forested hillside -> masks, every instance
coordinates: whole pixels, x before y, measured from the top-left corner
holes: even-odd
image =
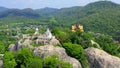
[[[110,1],[99,1],[97,2],[91,3],[85,6],[78,6],[67,8],[56,9],[54,8],[48,8],[38,9],[34,10],[29,8],[30,9],[25,9],[21,10],[17,9],[10,9],[3,11],[5,12],[0,12],[0,22],[5,24],[5,23],[9,24],[8,23],[12,24],[13,23],[19,23],[19,25],[27,25],[31,24],[35,25],[42,24],[49,25],[50,28],[57,26],[67,27],[71,28],[71,25],[76,24],[80,24],[84,26],[84,30],[87,31],[92,31],[97,33],[101,33],[110,35],[115,39],[120,41],[120,23],[120,5],[112,2]]]
[[[42,16],[46,16],[51,15],[58,11],[60,9],[46,7],[47,8],[38,9],[34,10]]]
[[[85,31],[91,31],[101,33],[107,34],[112,36],[116,39],[119,39],[120,41],[119,37],[120,39],[120,27],[119,29],[120,25],[120,5],[114,3],[109,1],[101,1],[97,2],[91,3],[83,7],[74,7],[70,8],[62,9],[58,12],[55,15],[56,18],[59,23],[64,24],[68,26],[71,26],[71,24],[80,23],[78,24],[84,25]]]

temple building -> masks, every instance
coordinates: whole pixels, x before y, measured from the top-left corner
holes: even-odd
[[[76,32],[78,30],[82,32],[84,32],[84,29],[82,25],[72,25],[72,32]]]

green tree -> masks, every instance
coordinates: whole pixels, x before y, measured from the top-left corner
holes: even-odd
[[[0,54],[4,54],[6,50],[5,46],[1,41],[0,43]]]
[[[83,68],[87,68],[89,65],[89,64],[84,54],[84,50],[80,45],[76,44],[68,43],[64,43],[63,46],[66,50],[69,56],[70,55],[72,57],[74,57],[80,61],[83,67]]]
[[[57,67],[59,63],[58,57],[56,55],[52,55],[54,56],[51,56],[45,59],[43,63],[43,68],[57,68]]]
[[[63,28],[57,27],[53,29],[52,32],[60,42],[66,42],[70,41],[69,36],[70,36],[69,33],[70,35],[70,30],[66,28]]]
[[[54,55],[53,55],[49,57],[48,56],[45,60],[44,58],[43,64],[43,68],[73,68],[73,67],[70,63],[62,61],[59,60],[58,56]]]
[[[3,67],[6,68],[15,68],[15,67],[17,64],[15,60],[14,55],[10,52],[6,52],[4,55],[4,62]]]
[[[40,57],[36,57],[30,60],[32,61],[29,63],[28,62],[26,68],[42,68],[42,59]]]
[[[56,19],[53,17],[50,18],[50,23],[55,24],[57,23]]]
[[[83,32],[77,31],[72,33],[71,32],[70,39],[73,44],[79,44],[80,45],[84,48],[92,47],[91,40],[94,40],[95,37],[93,36],[95,35],[89,32]]]
[[[33,55],[32,50],[31,52],[28,48],[24,48],[20,50],[15,54],[15,59],[17,63],[17,66],[15,67],[20,68],[22,67],[20,66],[25,67],[26,67],[28,62],[29,63],[30,63],[33,57]]]
[[[28,29],[26,33],[29,34],[33,34],[35,31],[36,30]]]
[[[102,49],[109,53],[109,54],[120,57],[119,52],[119,48],[120,50],[119,45],[120,44],[116,44],[113,39],[109,36],[104,35],[100,35],[100,36],[96,38],[96,40]]]

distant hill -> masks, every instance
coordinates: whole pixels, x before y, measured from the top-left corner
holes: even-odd
[[[15,16],[24,16],[29,18],[30,17],[40,17],[38,16],[40,15],[33,10],[28,8],[26,9],[21,10],[19,9],[13,9],[5,10],[4,12],[0,12],[0,18],[6,17],[10,15]]]
[[[48,8],[47,6],[46,8],[42,8],[42,9],[36,9],[36,10],[34,10],[30,8],[26,8],[26,9],[20,10],[20,9],[7,9],[5,10],[6,9],[1,7],[1,9],[0,10],[1,12],[0,12],[0,18],[3,18],[3,17],[8,17],[9,15],[13,15],[13,16],[24,16],[24,17],[28,17],[29,18],[30,17],[38,18],[39,16],[48,16],[48,15],[52,15],[53,13],[57,12],[59,9],[55,9],[55,8]],[[4,10],[4,11],[3,11]]]
[[[8,10],[8,8],[2,7],[0,7],[0,12],[7,10]]]
[[[82,7],[78,6],[77,7],[65,8],[60,9],[60,10],[53,15],[57,18],[58,18],[59,21],[59,18],[71,21],[72,19],[72,21],[81,19],[82,18],[93,14],[106,11],[108,9],[115,10],[119,11],[117,10],[120,9],[120,5],[117,4],[110,1],[100,1],[92,3],[91,3],[87,5]],[[63,21],[63,23],[72,23],[72,22],[67,22]],[[111,12],[113,11],[108,11]],[[76,22],[73,22],[73,24],[74,23]]]
[[[84,7],[91,8],[99,8],[97,9],[102,8],[115,8],[119,6],[120,6],[120,5],[110,1],[99,1],[91,3],[90,3]]]
[[[41,15],[48,16],[46,15],[50,15],[58,11],[60,9],[46,7],[47,8],[38,9],[34,10]]]

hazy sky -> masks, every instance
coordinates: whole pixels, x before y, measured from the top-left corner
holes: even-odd
[[[34,8],[35,9],[47,7],[58,8],[68,7],[75,6],[83,6],[91,2],[99,1],[101,0],[0,0],[0,6],[11,8],[21,8],[19,9],[28,8]],[[120,4],[120,0],[110,0],[112,1]]]

